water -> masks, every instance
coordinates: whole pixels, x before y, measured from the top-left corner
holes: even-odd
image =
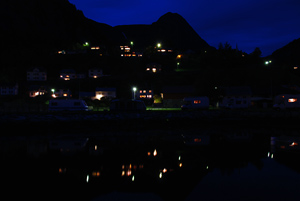
[[[111,133],[95,132],[91,134],[75,134],[68,133],[43,136],[20,137],[1,137],[1,167],[0,171],[2,197],[8,197],[13,200],[21,200],[25,199],[36,200],[52,199],[59,200],[178,200],[186,201],[201,200],[299,200],[298,195],[300,184],[300,168],[299,161],[300,151],[298,145],[300,139],[297,131],[288,131],[284,129],[279,132],[268,132],[261,130],[243,129],[239,128],[234,130],[211,130],[167,131],[163,130],[138,132],[123,132]]]

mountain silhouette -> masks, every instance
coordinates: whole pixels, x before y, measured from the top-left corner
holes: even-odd
[[[271,54],[273,55],[270,55],[270,59],[272,59],[276,65],[281,66],[284,68],[292,68],[295,66],[296,66],[300,67],[300,56],[299,58],[300,52],[300,38],[294,40],[281,48],[278,49]]]
[[[141,49],[150,46],[154,46],[158,43],[162,43],[163,47],[168,48],[173,48],[179,50],[190,50],[197,51],[206,49],[210,47],[195,31],[188,23],[183,17],[176,13],[169,12],[162,16],[155,22],[150,25],[124,25],[114,27],[125,35],[127,39],[134,42],[135,46]]]

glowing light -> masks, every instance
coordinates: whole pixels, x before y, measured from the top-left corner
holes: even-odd
[[[135,92],[138,90],[136,89],[138,88],[134,87],[131,89]]]
[[[206,169],[209,169],[209,166],[206,166]]]
[[[98,171],[94,171],[93,173],[92,171],[92,176],[95,177],[99,177],[100,176],[100,172]]]
[[[274,158],[274,154],[271,154],[271,158],[273,159]]]
[[[132,179],[133,182],[135,180],[135,176],[133,174]]]
[[[179,167],[182,167],[184,165],[181,163],[179,163]]]
[[[130,176],[132,174],[131,170],[128,170],[126,174],[128,176]]]
[[[181,156],[179,156],[178,158],[179,162],[181,160]]]
[[[267,157],[270,157],[270,152],[268,152]]]
[[[289,101],[287,102],[294,103],[292,102],[297,102],[297,98],[292,98],[287,100]]]
[[[161,171],[159,174],[159,178],[162,178],[163,173]]]
[[[155,73],[157,72],[157,69],[156,68],[152,68],[152,72]]]
[[[150,156],[151,154],[151,152],[147,152],[147,155]]]
[[[90,182],[89,181],[89,175],[87,175],[86,178],[86,183]]]
[[[297,70],[298,68],[299,67],[294,67],[294,70]]]
[[[157,156],[157,153],[158,155],[156,148],[153,153],[153,156]]]
[[[125,176],[125,171],[123,169],[121,176]]]
[[[167,169],[165,167],[162,172],[165,173],[167,172]]]
[[[97,145],[95,145],[94,148],[95,152],[97,149]]]
[[[161,48],[162,44],[161,46],[161,43],[157,43],[157,48]]]
[[[297,146],[299,144],[296,142],[292,142],[289,146],[294,147],[292,146]]]
[[[181,59],[182,55],[177,55],[176,59],[177,57],[177,59]]]

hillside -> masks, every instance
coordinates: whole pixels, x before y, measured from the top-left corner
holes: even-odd
[[[0,1],[0,30],[5,40],[2,41],[7,48],[14,47],[11,49],[19,48],[23,48],[27,49],[38,48],[42,51],[48,51],[54,49],[67,48],[65,47],[71,48],[74,44],[78,43],[82,44],[86,41],[99,44],[109,45],[117,43],[123,38],[121,34],[118,35],[111,26],[95,22],[86,18],[81,11],[77,10],[75,6],[71,4],[66,0],[14,0],[12,1]]]
[[[152,46],[160,41],[164,47],[177,49],[180,50],[191,50],[196,51],[203,50],[210,47],[195,31],[188,23],[183,17],[176,13],[170,13],[170,12],[160,17],[157,22],[155,22],[150,25],[130,25],[116,26],[115,28],[119,31],[124,33],[128,40],[133,41],[136,47],[141,48],[145,48],[149,46]]]
[[[271,56],[270,55],[270,59],[272,59],[276,65],[276,66],[280,66],[282,68],[290,69],[296,66],[300,67],[300,56],[299,58],[300,52],[300,38],[293,41],[281,48],[273,52]]]

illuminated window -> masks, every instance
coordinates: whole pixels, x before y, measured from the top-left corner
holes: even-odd
[[[147,93],[147,91],[145,90],[143,90],[143,93]]]
[[[147,95],[147,98],[152,98],[152,95]]]
[[[152,90],[149,90],[149,93],[152,93]]]
[[[294,67],[294,70],[297,70],[298,68],[299,67]]]
[[[292,102],[297,102],[297,98],[291,98],[287,100],[289,101],[287,102],[294,103]]]
[[[143,93],[142,89],[141,91],[140,89],[140,93]]]
[[[201,100],[194,100],[194,104],[200,104],[201,102]]]

